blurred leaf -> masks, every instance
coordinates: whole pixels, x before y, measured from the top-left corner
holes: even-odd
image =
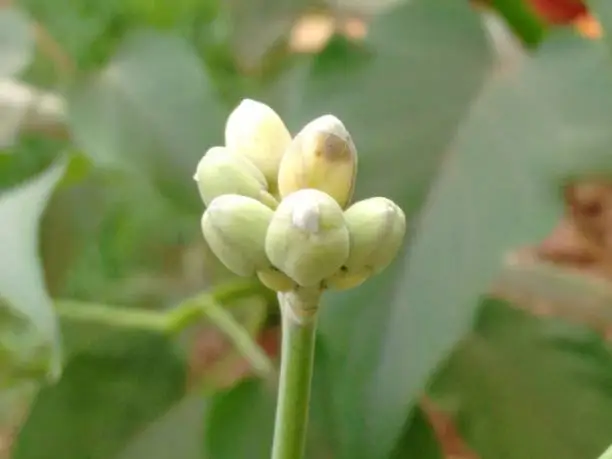
[[[604,30],[603,39],[612,52],[612,4],[605,0],[588,0],[587,3],[589,8],[589,12],[595,16],[600,22]]]
[[[233,459],[245,457],[252,459],[266,459],[270,457],[272,446],[276,400],[276,390],[261,380],[247,379],[231,389],[213,396],[207,410],[204,439],[207,459]],[[326,370],[328,366],[327,353],[324,347],[318,344],[315,356],[317,370],[315,371],[313,383],[309,426],[305,457],[313,459],[335,457],[333,420],[330,415],[328,408],[332,392],[329,387],[330,381]]]
[[[16,187],[4,191],[0,196],[0,250],[2,257],[0,264],[0,363],[2,367],[0,385],[5,386],[12,378],[39,379],[47,375],[52,378],[57,377],[60,370],[60,348],[57,322],[50,299],[47,294],[38,255],[38,226],[41,215],[56,184],[61,178],[65,169],[63,162],[58,162],[43,173]]]
[[[183,396],[185,388],[185,366],[177,356],[169,342],[160,337],[141,333],[127,336],[120,340],[115,337],[71,358],[59,383],[41,390],[27,420],[21,430],[14,448],[13,459],[52,457],[70,459],[106,459],[118,453],[132,437],[161,415]]]
[[[250,365],[245,358],[233,345],[229,340],[227,335],[220,330],[212,320],[207,319],[207,329],[194,330],[196,334],[192,349],[197,349],[199,344],[202,348],[202,354],[206,355],[206,345],[211,343],[212,339],[224,345],[221,352],[214,361],[204,358],[203,368],[197,368],[196,364],[192,364],[191,369],[194,374],[192,378],[197,380],[197,384],[202,394],[213,394],[223,387],[230,385],[238,378],[242,378],[245,373],[252,370]],[[254,340],[261,332],[267,318],[268,306],[267,301],[261,297],[254,296],[250,298],[245,298],[235,301],[230,305],[225,305],[230,309],[234,320],[241,325]],[[205,339],[203,343],[198,343],[198,338]]]
[[[360,165],[356,189],[359,196],[383,195],[399,201],[406,212],[411,214],[420,207],[435,174],[460,122],[483,83],[491,65],[491,56],[482,24],[466,2],[434,2],[419,0],[397,6],[374,20],[369,29],[365,49],[337,36],[313,61],[311,72],[303,92],[299,113],[292,114],[294,130],[323,113],[333,113],[343,121],[353,136],[359,152]]]
[[[64,295],[67,281],[75,262],[79,257],[87,244],[95,243],[95,238],[105,215],[107,197],[99,177],[90,176],[78,183],[67,183],[60,187],[51,200],[41,223],[41,253],[45,270],[46,284],[52,297]],[[96,276],[90,270],[87,275]]]
[[[601,459],[608,459],[612,458],[612,446],[611,446],[598,458]]]
[[[102,2],[87,2],[71,0],[56,0],[52,4],[45,0],[20,0],[19,2],[32,16],[38,23],[42,25],[68,59],[73,60],[77,68],[90,68],[94,62],[98,64],[107,57],[114,44],[121,29],[121,25],[126,22],[119,5],[125,2],[118,0],[109,0]],[[49,80],[53,81],[57,69],[53,66],[46,68],[43,64],[45,57],[41,56],[35,63],[35,75],[44,77],[45,83]],[[37,85],[43,82],[37,81]]]
[[[239,458],[260,459],[268,458],[271,452],[276,399],[274,392],[260,380],[252,379],[247,379],[235,387],[212,398],[206,414],[204,439],[206,459],[235,459]]]
[[[528,46],[532,47],[539,44],[544,37],[544,25],[534,13],[529,9],[528,4],[525,0],[491,0],[491,5],[505,20],[514,33]]]
[[[545,302],[548,310],[558,317],[563,317],[600,327],[602,330],[612,325],[612,285],[609,281],[575,269],[563,268],[550,263],[533,260],[523,260],[510,258],[505,262],[500,275],[496,280],[495,292],[501,292],[507,298],[518,299],[522,298]]]
[[[341,118],[353,136],[360,154],[357,184],[357,199],[373,196],[386,196],[395,199],[411,219],[420,207],[462,120],[491,70],[492,57],[482,23],[466,2],[433,2],[421,0],[399,5],[374,21],[370,28],[366,50],[337,37],[315,60],[298,112],[290,114],[294,128],[320,114],[331,113]],[[417,352],[405,346],[399,354],[387,348],[389,326],[387,316],[399,263],[354,291],[326,295],[328,305],[322,311],[321,329],[331,360],[330,378],[333,382],[330,406],[337,435],[339,459],[380,458],[389,454],[398,439],[410,411],[410,403],[425,376],[415,374],[411,380],[400,379],[392,392],[378,394],[380,382],[396,379],[386,367],[384,373],[376,375],[377,367],[388,351],[397,367],[406,352]],[[389,397],[392,409],[385,403],[379,409],[375,406],[379,397]],[[402,339],[413,339],[402,332]]]
[[[434,380],[433,392],[454,407],[459,427],[464,437],[482,459],[507,459],[540,458],[579,459],[598,456],[609,443],[612,418],[612,355],[609,348],[597,334],[587,328],[553,319],[537,319],[500,301],[489,300],[481,302],[481,310],[474,331],[458,349]]]
[[[34,53],[34,43],[32,29],[29,19],[21,10],[0,6],[0,150],[13,144],[22,122],[29,108],[18,90],[19,86],[7,78],[21,73],[29,64]]]
[[[246,2],[242,0],[224,0],[221,4],[228,19],[219,25],[224,27],[237,59],[241,67],[248,69],[258,67],[265,54],[282,39],[287,37],[294,23],[309,7],[322,2],[314,0],[253,0]]]
[[[329,7],[341,13],[345,13],[371,16],[385,12],[391,8],[401,3],[406,0],[325,0]]]
[[[200,209],[201,204],[191,178],[198,160],[207,148],[221,141],[223,121],[219,107],[197,55],[188,43],[175,36],[148,31],[133,32],[124,42],[115,56],[102,72],[71,93],[69,115],[70,123],[76,143],[99,164],[128,166],[142,178],[148,178],[179,202],[185,201],[191,210]]]
[[[166,459],[174,457],[182,459],[204,459],[202,440],[203,423],[206,406],[206,401],[202,395],[196,393],[186,397],[168,411],[164,416],[157,420],[137,435],[117,457],[117,459]]]
[[[444,459],[437,436],[425,412],[418,406],[416,406],[410,416],[407,422],[407,428],[390,459]]]
[[[30,63],[34,50],[34,38],[29,18],[21,11],[17,9],[5,7],[0,9],[0,79],[12,76],[20,72]]]
[[[535,58],[525,58],[517,68],[500,72],[474,106],[455,144],[453,156],[449,158],[432,192],[404,266],[402,281],[398,283],[384,330],[384,342],[378,362],[378,369],[369,393],[368,417],[370,430],[389,436],[388,424],[397,425],[432,370],[468,329],[474,310],[475,298],[491,285],[507,252],[542,239],[562,213],[560,186],[565,179],[610,171],[612,82],[605,70],[608,64],[603,46],[599,43],[581,40],[568,34],[561,34],[545,44]]]

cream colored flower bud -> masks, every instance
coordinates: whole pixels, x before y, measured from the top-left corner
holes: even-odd
[[[271,191],[275,192],[280,161],[291,140],[291,136],[282,120],[276,112],[266,104],[249,99],[245,99],[237,106],[227,119],[225,131],[225,140],[227,148],[233,153],[245,156],[256,165],[268,181]]]
[[[321,191],[312,189],[305,189],[286,196],[275,211],[266,236],[266,252],[272,264],[286,274],[301,286],[315,286],[338,270],[347,260],[349,253],[349,234],[341,208],[335,200]]]
[[[355,146],[350,135],[340,120],[332,115],[324,115],[314,120],[305,126],[292,141],[281,161],[279,170],[278,185],[280,194],[283,198],[298,190],[311,188],[320,190],[326,193],[336,200],[344,209],[352,198],[357,169],[357,155]]]
[[[232,154],[224,147],[217,146],[208,150],[199,163],[194,178],[197,183],[199,191],[203,201],[207,206],[218,196],[229,194],[236,194],[251,197],[274,209],[278,204],[277,200],[268,192],[266,179],[261,172],[247,158]]]
[[[285,274],[274,267],[274,269],[271,269],[257,272],[257,275],[262,284],[268,288],[274,291],[280,292],[284,292],[292,290],[296,285],[294,281]]]
[[[372,275],[378,273],[388,266],[398,253],[404,238],[406,227],[405,215],[401,209],[389,199],[376,197],[357,202],[344,212],[344,218],[350,234],[350,253],[342,269],[327,281],[329,286],[335,288],[350,288],[359,284]]]
[[[266,255],[265,248],[265,241],[268,227],[272,219],[274,212],[268,207],[253,198],[237,195],[225,195],[214,198],[204,213],[201,223],[204,237],[212,251],[227,268],[236,274],[243,276],[249,276],[254,275],[256,271],[271,269],[271,264]]]

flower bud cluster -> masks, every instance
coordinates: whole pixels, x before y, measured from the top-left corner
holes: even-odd
[[[332,115],[324,115],[310,122],[293,138],[277,113],[265,104],[246,98],[228,117],[225,132],[225,146],[215,146],[208,150],[199,163],[194,177],[206,208],[201,221],[204,236],[212,251],[228,269],[240,276],[257,276],[266,287],[276,291],[289,291],[299,287],[346,289],[357,286],[389,265],[398,253],[407,227],[404,214],[396,204],[386,198],[378,197],[362,200],[351,205],[357,170],[357,153],[352,138],[341,121]]]

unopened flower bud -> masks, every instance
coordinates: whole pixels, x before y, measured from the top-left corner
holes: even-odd
[[[266,104],[249,99],[245,99],[237,106],[227,119],[225,134],[226,147],[233,153],[245,156],[261,171],[267,180],[271,190],[275,192],[280,161],[291,140],[291,136],[282,120],[276,112]]]
[[[345,224],[342,210],[335,200],[321,191],[312,189],[305,189],[286,196],[275,211],[266,236],[266,252],[272,264],[286,274],[301,286],[315,286],[338,270],[347,260],[349,253],[349,232]]]
[[[204,213],[201,223],[204,237],[212,251],[227,268],[236,274],[243,276],[252,276],[259,270],[272,269],[271,264],[266,255],[265,248],[265,242],[267,230],[274,213],[271,209],[253,198],[237,195],[224,195],[213,199]]]
[[[257,275],[262,284],[268,288],[274,291],[280,292],[284,292],[292,290],[295,286],[295,282],[285,274],[275,268],[262,271],[258,271]]]
[[[348,271],[353,273],[366,269],[370,270],[372,274],[378,273],[388,266],[398,253],[404,238],[406,227],[405,213],[391,200],[381,197],[374,197],[356,203],[344,212],[344,216],[350,235],[350,253],[345,265]]]
[[[344,215],[350,236],[350,251],[349,256],[343,268],[325,281],[330,288],[341,289],[352,288],[360,284],[373,275],[381,271],[388,266],[398,253],[405,234],[406,225],[404,212],[388,198],[376,197],[357,202],[345,211]]]
[[[194,178],[197,183],[200,194],[204,203],[208,206],[216,197],[228,194],[236,194],[251,197],[263,203],[270,208],[276,208],[279,202],[268,192],[266,179],[261,172],[247,158],[232,154],[224,147],[217,146],[208,150],[199,163]]]
[[[312,121],[303,128],[292,141],[281,161],[278,176],[278,185],[280,194],[283,198],[300,189],[317,189],[326,193],[337,201],[342,208],[346,207],[352,198],[357,169],[357,155],[355,146],[350,135],[341,121],[332,115],[324,115]]]

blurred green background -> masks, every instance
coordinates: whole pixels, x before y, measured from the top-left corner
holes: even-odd
[[[270,454],[275,395],[265,376],[250,368],[248,350],[234,347],[235,326],[277,364],[279,323],[275,297],[253,279],[236,279],[209,252],[200,233],[201,201],[192,177],[199,159],[209,147],[222,144],[225,118],[244,97],[264,101],[280,114],[293,134],[314,117],[329,113],[339,116],[353,136],[360,156],[356,199],[383,195],[399,203],[410,220],[404,251],[387,271],[352,291],[326,293],[317,344],[308,459],[595,459],[612,441],[612,352],[605,333],[612,320],[612,187],[606,182],[612,171],[612,7],[604,0],[577,5],[570,0],[411,0],[0,0],[0,452],[2,459],[264,459]],[[182,305],[213,300],[216,309],[180,328]]]

